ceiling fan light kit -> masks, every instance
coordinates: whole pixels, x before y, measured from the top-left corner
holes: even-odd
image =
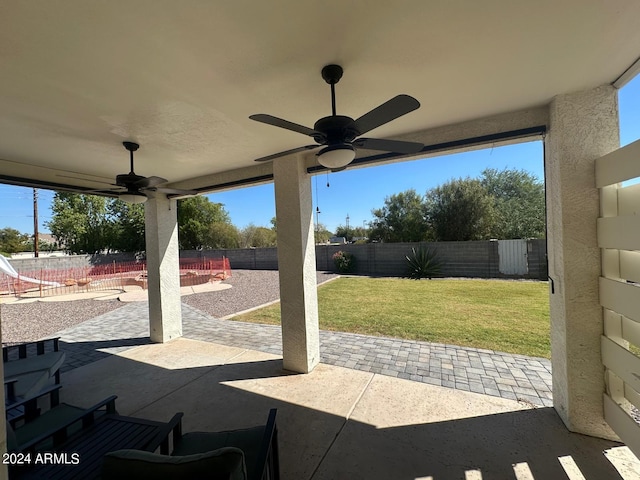
[[[382,139],[362,138],[358,137],[420,107],[420,103],[414,98],[406,94],[398,95],[355,120],[347,116],[336,114],[336,105],[335,86],[343,76],[343,69],[339,65],[331,64],[324,67],[321,72],[322,77],[331,89],[332,115],[318,120],[311,128],[266,114],[251,115],[249,119],[312,137],[318,145],[307,145],[256,159],[256,161],[268,161],[284,156],[318,147],[325,146],[317,155],[319,164],[334,171],[343,169],[356,158],[355,148],[384,151],[402,154],[411,154],[420,152],[425,147],[422,143]]]
[[[120,194],[119,199],[127,203],[134,204],[146,203],[148,197],[144,194],[139,192],[127,192],[129,193]]]
[[[320,164],[327,168],[332,170],[345,168],[355,157],[355,151],[353,146],[344,144],[342,145],[334,145],[326,147],[319,152],[317,156]]]

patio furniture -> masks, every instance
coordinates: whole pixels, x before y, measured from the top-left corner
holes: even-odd
[[[85,480],[99,478],[105,454],[114,450],[131,449],[153,452],[158,449],[165,454],[169,452],[169,434],[173,431],[174,437],[178,437],[181,426],[182,413],[178,413],[167,423],[113,414],[115,397],[110,397],[106,402],[107,411],[101,416],[96,415],[97,410],[91,410],[60,427],[51,430],[32,441],[38,442],[48,439],[53,440],[53,445],[47,452],[57,455],[55,461],[35,463],[37,452],[31,456],[31,466],[15,470],[13,478],[36,479],[78,479]],[[78,425],[79,421],[82,429],[72,432],[72,424]]]
[[[16,417],[9,417],[9,407],[23,399],[34,397],[50,383],[50,379],[54,378],[54,384],[60,384],[60,369],[65,359],[65,354],[59,350],[59,337],[21,344],[3,347],[2,351],[3,357],[5,396],[5,403],[7,408],[8,420],[12,420]],[[21,416],[25,413],[15,407],[10,410],[12,415]]]
[[[280,480],[276,419],[277,409],[271,409],[265,425],[245,429],[217,432],[195,432],[183,434],[179,431],[174,431],[174,449],[171,455],[160,454],[131,450],[114,451],[105,456],[102,473],[103,480],[125,480],[130,479],[141,480],[163,478],[216,479],[239,480]]]
[[[6,416],[7,424],[13,428],[17,427],[19,422],[27,422],[38,416],[41,412],[41,408],[43,405],[43,399],[48,398],[48,402],[49,408],[53,408],[59,405],[59,391],[62,385],[51,385],[42,390],[32,397],[15,399],[12,401],[7,400],[5,403]]]
[[[33,404],[34,406],[25,410],[30,414],[19,420],[15,419],[7,422],[7,451],[13,453],[35,453],[39,451],[53,451],[66,440],[69,435],[93,423],[103,415],[116,413],[115,402],[116,396],[109,397],[87,409],[59,402],[59,390],[62,385],[54,385],[35,396],[17,403]],[[39,399],[49,395],[49,409],[42,414],[36,406]]]

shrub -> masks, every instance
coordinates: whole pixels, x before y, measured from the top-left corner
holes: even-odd
[[[355,259],[354,255],[348,252],[338,251],[332,256],[335,266],[339,273],[347,273],[352,272],[355,268]]]
[[[422,246],[417,249],[412,247],[412,255],[405,257],[409,265],[408,272],[408,277],[412,279],[430,278],[440,276],[441,272],[441,263],[437,258],[436,252],[425,247]]]

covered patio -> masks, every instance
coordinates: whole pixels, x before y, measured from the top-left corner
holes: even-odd
[[[447,388],[414,380],[395,378],[386,370],[340,367],[327,352],[349,347],[346,334],[336,343],[321,330],[321,363],[308,375],[282,370],[282,357],[272,337],[276,327],[209,318],[183,303],[183,337],[164,344],[151,344],[146,336],[144,302],[127,305],[60,332],[61,349],[67,353],[67,364],[62,373],[62,398],[69,403],[87,408],[116,393],[119,414],[166,423],[179,411],[183,412],[184,431],[215,431],[262,425],[270,408],[278,409],[281,478],[312,479],[445,479],[454,478],[581,479],[619,478],[630,480],[640,475],[640,462],[620,443],[569,432],[553,409],[528,396],[518,394],[518,400],[465,391],[463,385]],[[419,350],[431,367],[441,364],[438,344],[431,344],[429,350]],[[367,343],[393,340],[350,334],[364,353]],[[491,352],[479,350],[475,352],[485,363]],[[455,346],[446,346],[446,352],[458,350]]]
[[[617,443],[568,432],[552,408],[532,408],[529,404],[435,386],[320,363],[310,374],[293,374],[282,369],[282,357],[253,350],[182,338],[168,343],[140,346],[71,371],[64,376],[63,394],[66,401],[88,407],[118,391],[117,407],[120,414],[167,422],[177,411],[184,411],[183,425],[184,431],[218,431],[249,427],[264,423],[269,408],[278,408],[281,473],[283,479],[446,479],[481,478],[554,479],[558,478],[615,479],[633,479],[638,471],[632,455]]]
[[[59,4],[42,1],[5,4],[0,24],[2,75],[0,82],[0,183],[68,191],[145,197],[146,253],[149,272],[149,335],[154,344],[105,361],[158,373],[159,396],[136,394],[145,402],[130,407],[133,414],[155,403],[159,413],[165,395],[176,395],[170,406],[187,400],[169,376],[176,368],[213,381],[189,394],[193,421],[201,425],[212,410],[227,412],[217,420],[262,418],[261,402],[283,402],[283,444],[294,451],[292,438],[309,439],[296,448],[310,448],[309,458],[333,458],[362,473],[376,464],[368,453],[390,450],[390,467],[409,468],[405,475],[459,476],[455,455],[475,456],[481,472],[505,472],[514,426],[546,414],[549,421],[534,421],[532,435],[542,438],[562,423],[571,432],[624,442],[640,453],[640,429],[630,415],[632,404],[640,407],[640,361],[628,347],[639,344],[640,223],[637,214],[640,189],[620,183],[640,175],[638,142],[619,150],[617,90],[639,72],[640,6],[635,0],[542,2],[524,5],[505,0],[430,5],[420,1],[381,4],[305,3],[158,2],[154,1],[95,3],[72,0]],[[337,146],[357,153],[346,168],[360,168],[494,145],[543,139],[545,147],[554,409],[498,414],[481,408],[477,396],[459,402],[479,408],[476,420],[452,420],[456,402],[443,399],[441,417],[432,417],[434,404],[413,403],[412,398],[438,398],[439,393],[404,382],[388,384],[388,380],[320,365],[311,190],[311,176],[333,168],[319,163],[315,148],[300,148],[318,139],[308,126],[331,113],[330,88],[319,75],[323,65],[340,64],[345,73],[336,90],[338,114],[354,116],[357,133],[372,125],[374,138],[423,144],[414,154],[375,150],[377,143],[344,134]],[[273,181],[275,185],[282,315],[282,360],[217,345],[190,346],[182,337],[176,210],[177,190],[201,194]],[[504,445],[505,459],[464,447],[430,472],[415,451],[427,437],[465,432],[464,428],[504,431],[505,437],[479,441]],[[109,187],[129,165],[124,141],[137,142],[136,173],[168,179],[160,188],[123,192]],[[415,97],[423,106],[378,124],[357,117],[401,93]],[[297,133],[248,119],[263,112],[299,123]],[[357,457],[352,437],[369,432],[372,444]],[[340,478],[340,474],[323,462],[313,478]],[[98,376],[73,373],[71,386]],[[381,432],[394,438],[393,447],[376,443]],[[114,387],[105,376],[94,390],[103,392]],[[371,397],[384,406],[384,416],[366,402]],[[79,402],[87,390],[80,387],[75,398],[67,387],[64,394]],[[271,161],[255,163],[255,159],[290,150]],[[543,461],[530,457],[533,474]],[[303,472],[312,473],[319,463],[310,462]],[[0,424],[0,448],[4,449],[4,427]],[[354,390],[338,389],[340,383],[354,385]],[[297,402],[283,396],[295,390]],[[497,412],[519,408],[499,405]],[[131,388],[122,387],[123,403]],[[171,353],[185,348],[191,355]]]

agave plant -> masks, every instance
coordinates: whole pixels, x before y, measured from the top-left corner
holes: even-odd
[[[412,247],[412,255],[406,257],[409,266],[408,271],[408,277],[412,279],[430,278],[440,276],[441,272],[441,263],[437,258],[436,252],[428,248],[422,246],[417,249]]]

